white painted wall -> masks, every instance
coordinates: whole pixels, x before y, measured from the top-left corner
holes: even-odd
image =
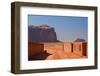
[[[10,10],[11,12],[10,7],[11,9],[10,4],[10,3],[14,1],[18,1],[33,2],[45,3],[62,4],[66,4],[81,5],[94,6],[98,6],[99,11],[98,16],[98,34],[99,32],[98,41],[99,45],[97,46],[100,46],[100,21],[99,23],[100,19],[100,0],[9,0],[11,1],[7,0],[1,0],[0,3],[0,76],[16,76],[18,75],[15,75],[11,73],[10,72],[10,68],[11,52],[11,47],[10,49],[11,45],[10,46],[11,42],[10,38],[11,34],[11,19]],[[89,70],[73,71],[58,72],[46,73],[30,74],[23,74],[17,76],[94,76],[94,75],[96,76],[100,76],[99,73],[100,75],[100,59],[97,60],[99,60],[98,62],[99,66],[98,64],[99,67],[98,70]],[[98,55],[99,53],[98,57],[99,56],[98,58],[100,58],[100,48],[98,48]]]

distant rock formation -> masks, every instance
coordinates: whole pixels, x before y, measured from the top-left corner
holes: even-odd
[[[49,26],[45,24],[42,25],[38,26],[36,26],[32,25],[28,26],[28,41],[31,42],[57,42],[58,41],[57,38],[56,33],[54,28]]]
[[[86,40],[84,39],[78,38],[73,42],[86,42]]]

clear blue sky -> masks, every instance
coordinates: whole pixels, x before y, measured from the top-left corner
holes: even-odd
[[[36,25],[46,24],[52,27],[54,27],[57,34],[57,38],[58,40],[67,42],[71,42],[77,39],[77,38],[81,38],[86,40],[87,41],[88,26],[88,18],[87,17],[83,17],[69,16],[48,16],[44,15],[46,16],[40,15],[29,15],[28,18],[28,25],[34,25],[38,26]]]

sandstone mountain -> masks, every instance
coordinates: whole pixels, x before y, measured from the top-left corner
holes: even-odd
[[[31,42],[57,42],[58,41],[57,38],[56,33],[54,28],[49,26],[45,24],[42,25],[38,26],[36,26],[32,25],[28,26],[28,41]]]
[[[73,42],[86,42],[86,40],[84,39],[78,38]]]

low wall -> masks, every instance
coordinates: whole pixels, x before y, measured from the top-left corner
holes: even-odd
[[[65,43],[61,42],[57,42],[45,43],[33,43],[29,42],[28,45],[28,54],[30,58],[34,55],[40,53],[44,53],[42,52],[46,51],[51,54],[55,54],[53,53],[57,51],[62,51],[66,53],[70,53],[68,54],[73,53],[80,56],[87,56],[87,43],[83,42],[63,42]]]
[[[67,53],[72,53],[73,49],[73,45],[72,47],[73,44],[70,42],[65,42],[64,45],[64,51]]]
[[[82,42],[74,42],[73,45],[73,53],[77,54],[78,55],[82,56]]]
[[[83,42],[74,42],[73,45],[73,51],[74,53],[79,55],[82,56],[87,56],[87,43]]]
[[[66,42],[62,43],[58,42],[60,43],[56,42],[54,43],[44,43],[44,50],[50,51],[54,50],[55,51],[63,51],[67,53],[74,53],[81,56],[87,56],[87,43],[83,42]]]
[[[87,43],[82,43],[82,54],[83,56],[87,56],[87,47],[88,49]]]
[[[34,55],[43,51],[44,51],[44,44],[36,43],[29,42],[28,45],[28,54],[30,57]]]
[[[44,50],[48,50],[46,51],[51,50],[52,51],[53,50],[60,51],[58,50],[62,51],[65,49],[63,48],[63,46],[64,48],[63,43],[58,42],[60,43],[56,42],[54,43],[44,43]]]

